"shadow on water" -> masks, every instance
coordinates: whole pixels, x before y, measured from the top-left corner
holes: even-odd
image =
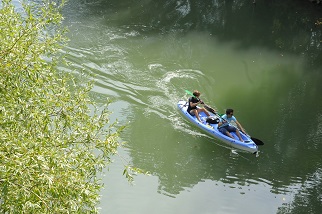
[[[322,7],[311,3],[305,0],[293,1],[294,0],[276,1],[257,1],[256,4],[249,0],[234,1],[220,0],[216,1],[208,0],[203,1],[177,0],[158,1],[148,0],[138,2],[130,0],[125,1],[87,0],[83,2],[83,15],[102,17],[106,25],[126,28],[138,31],[147,35],[156,34],[181,33],[185,34],[193,31],[202,32],[206,32],[224,42],[239,41],[240,48],[247,48],[250,46],[257,46],[270,48],[284,53],[289,52],[299,54],[306,54],[309,56],[308,61],[311,66],[321,66],[322,17],[321,16]]]

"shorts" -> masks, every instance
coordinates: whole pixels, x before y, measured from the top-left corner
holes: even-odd
[[[192,116],[195,116],[194,109],[190,110],[189,114]]]
[[[232,126],[226,126],[219,128],[219,130],[222,134],[226,134],[227,130],[229,132],[236,132],[236,128]]]

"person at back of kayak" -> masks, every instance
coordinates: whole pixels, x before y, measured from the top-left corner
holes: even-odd
[[[198,121],[202,122],[199,116],[199,113],[202,112],[203,112],[209,117],[210,115],[206,109],[202,107],[198,108],[197,109],[198,104],[204,104],[204,102],[199,98],[201,93],[199,91],[195,90],[194,89],[193,95],[195,96],[190,97],[188,101],[188,106],[187,111],[190,115],[195,116],[198,120]]]
[[[233,109],[227,109],[226,112],[227,113],[220,118],[220,122],[218,124],[218,128],[221,133],[226,135],[234,139],[230,132],[236,132],[237,135],[240,141],[244,141],[241,136],[239,130],[240,129],[243,133],[245,133],[244,129],[242,127],[235,117],[233,115]],[[239,129],[237,129],[237,128],[233,126],[229,126],[229,122],[230,124],[233,120],[234,121]]]

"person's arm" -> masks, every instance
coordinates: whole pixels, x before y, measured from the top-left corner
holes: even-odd
[[[196,107],[200,102],[201,101],[194,103],[191,101],[190,102],[190,106],[192,107]]]
[[[236,120],[235,119],[235,124],[236,122],[238,129],[239,127],[239,130],[245,134],[246,134],[245,130],[243,128],[240,123]]]
[[[225,118],[220,118],[220,120],[218,124],[219,129],[223,124],[227,123],[227,120],[223,119]]]

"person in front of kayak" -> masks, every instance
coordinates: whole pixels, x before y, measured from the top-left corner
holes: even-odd
[[[235,116],[233,116],[233,109],[227,109],[226,112],[227,113],[220,118],[220,122],[218,124],[218,128],[221,133],[226,135],[234,139],[234,138],[231,133],[232,132],[236,132],[237,135],[240,141],[244,142],[244,141],[241,136],[239,130],[241,130],[244,134],[245,132],[245,131],[237,120]],[[238,130],[236,127],[228,125],[233,121],[237,124]]]
[[[202,122],[199,116],[199,113],[202,112],[203,112],[209,117],[210,115],[206,109],[202,107],[197,108],[198,105],[200,104],[204,104],[204,102],[199,98],[201,93],[199,91],[195,90],[194,89],[193,95],[195,96],[190,97],[188,101],[188,105],[187,112],[194,117],[195,115],[199,122]]]

